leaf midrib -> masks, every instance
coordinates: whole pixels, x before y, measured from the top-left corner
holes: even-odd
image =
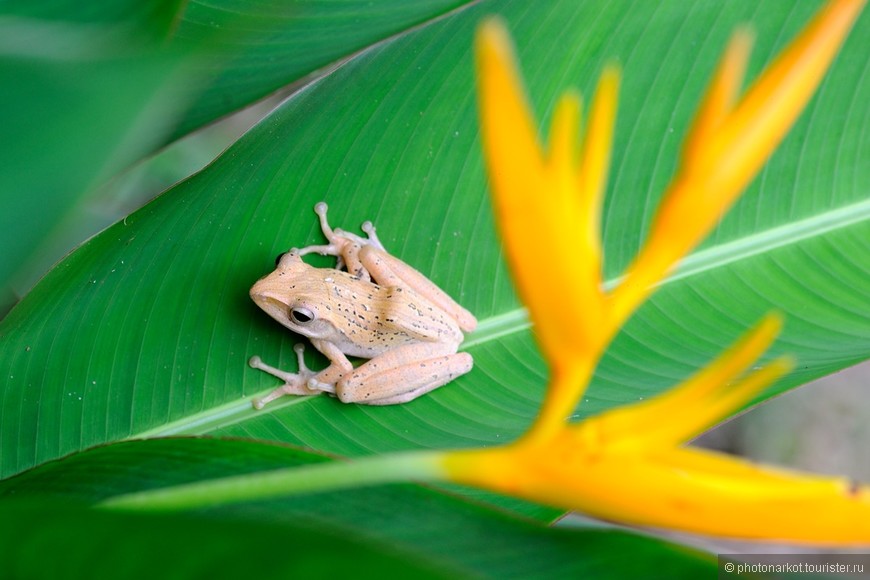
[[[662,286],[781,248],[792,245],[870,220],[870,198],[859,202],[838,208],[800,220],[758,232],[751,235],[693,253],[681,262],[675,272],[662,282]],[[256,411],[251,406],[251,397],[245,397],[130,436],[129,439],[179,435],[199,435],[262,416],[264,412],[275,411],[285,407],[308,403],[314,397],[287,397],[270,405],[268,411]],[[481,320],[476,330],[468,335],[462,346],[464,351],[528,329],[531,325],[525,308],[516,308]],[[618,284],[620,277],[605,282],[606,288],[611,288]],[[266,394],[270,389],[259,394]]]

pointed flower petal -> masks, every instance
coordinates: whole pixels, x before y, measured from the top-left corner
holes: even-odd
[[[767,350],[781,329],[781,319],[775,315],[770,315],[716,360],[679,386],[646,401],[614,409],[588,421],[589,428],[598,431],[596,438],[611,449],[668,447],[681,444],[705,431],[709,426],[735,412],[791,368],[788,359],[780,359],[741,378],[739,377]]]
[[[550,146],[546,150],[539,145],[506,31],[497,19],[482,25],[477,38],[477,55],[482,133],[493,194],[493,201],[510,264],[521,296],[529,308],[541,347],[554,372],[548,397],[533,433],[540,434],[561,423],[574,407],[615,327],[608,331],[601,274],[600,210],[609,160],[619,76],[615,69],[607,70],[593,103],[589,134],[579,148],[576,142],[580,104],[579,95],[569,94],[558,105],[552,123]],[[571,299],[554,301],[554,293]]]
[[[572,94],[560,103],[553,124],[553,142],[547,155],[538,142],[532,119],[515,66],[511,46],[503,26],[496,20],[490,20],[480,28],[477,44],[481,126],[495,209],[512,271],[521,295],[539,332],[541,346],[550,361],[565,360],[565,353],[586,349],[588,340],[600,341],[595,322],[602,298],[600,271],[588,266],[574,269],[573,264],[600,264],[600,237],[588,233],[589,224],[597,224],[598,215],[589,215],[590,208],[598,208],[600,192],[578,192],[578,162],[575,143],[580,99]],[[594,160],[586,163],[598,173],[589,180],[600,189],[603,182],[601,165],[609,155],[609,130],[596,124],[603,145],[583,146],[584,155]],[[553,300],[554,288],[560,296],[570,296],[572,300]]]
[[[733,35],[713,79],[685,143],[682,162],[683,166],[691,166],[699,164],[699,156],[705,149],[705,143],[712,139],[721,128],[733,108],[743,80],[752,45],[752,33],[746,29],[740,29]]]

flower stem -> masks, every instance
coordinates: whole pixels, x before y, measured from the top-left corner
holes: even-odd
[[[209,480],[113,496],[97,504],[97,508],[142,511],[171,511],[213,507],[233,503],[270,499],[283,496],[330,491],[386,483],[445,480],[447,476],[442,464],[444,452],[423,452],[401,453],[363,458],[351,461],[336,461]]]

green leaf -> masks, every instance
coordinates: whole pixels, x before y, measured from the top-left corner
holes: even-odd
[[[0,289],[65,216],[70,207],[97,184],[156,148],[172,129],[173,123],[190,99],[190,91],[179,86],[179,78],[191,79],[192,53],[157,51],[138,42],[142,39],[132,34],[112,37],[133,45],[116,54],[107,54],[106,30],[92,27],[0,20],[0,34],[6,38],[0,45],[0,82],[5,87],[0,96],[0,152],[4,161],[0,169],[0,238],[5,252],[0,263]]]
[[[286,447],[243,441],[198,439],[164,439],[123,443],[93,449],[0,482],[0,539],[8,553],[4,567],[29,565],[48,576],[44,553],[52,545],[53,561],[66,563],[66,571],[93,564],[101,571],[122,570],[163,571],[168,565],[180,577],[200,576],[199,570],[221,570],[221,576],[236,576],[228,571],[250,562],[253,572],[271,575],[311,569],[320,577],[329,575],[330,567],[364,566],[387,572],[393,566],[438,572],[455,577],[568,577],[605,576],[615,578],[648,577],[666,569],[669,577],[697,577],[716,568],[712,556],[612,528],[554,529],[418,485],[399,485],[297,497],[204,510],[184,515],[150,515],[65,508],[54,510],[59,505],[83,506],[115,494],[197,480],[327,461],[323,457]],[[196,538],[196,549],[191,549],[191,538]],[[37,501],[52,507],[41,509]]]
[[[547,118],[558,92],[577,84],[587,95],[605,61],[618,60],[625,69],[614,157],[604,219],[608,277],[615,278],[639,246],[654,207],[673,170],[682,137],[729,34],[740,23],[751,22],[758,36],[749,74],[754,75],[805,24],[819,3],[773,4],[764,10],[749,2],[715,4],[565,1],[532,6],[525,2],[484,2],[382,43],[291,98],[206,169],[90,241],[59,265],[0,324],[0,362],[6,384],[0,393],[0,474],[9,475],[88,446],[137,436],[181,433],[231,435],[292,443],[339,454],[360,455],[400,449],[486,445],[508,442],[524,430],[539,407],[547,375],[502,261],[487,196],[477,132],[471,50],[474,29],[484,15],[499,12],[510,24],[538,118]],[[707,242],[633,319],[609,351],[576,415],[581,417],[659,393],[704,364],[773,307],[782,311],[789,321],[772,354],[795,353],[799,369],[775,388],[777,392],[866,358],[870,345],[870,317],[866,308],[870,203],[866,199],[870,174],[861,127],[867,126],[870,81],[860,40],[869,23],[866,13],[801,120],[746,194]],[[465,347],[475,356],[475,371],[444,388],[409,404],[385,408],[345,405],[324,397],[287,399],[255,413],[249,398],[278,386],[273,379],[245,366],[251,354],[292,371],[294,338],[255,308],[246,295],[251,283],[271,269],[274,256],[287,248],[321,241],[311,207],[322,198],[330,203],[332,224],[349,229],[371,218],[389,250],[428,275],[479,317],[482,325]],[[554,287],[554,300],[569,300]]]
[[[325,1],[321,0],[297,0],[283,6],[239,0],[224,0],[219,2],[190,2],[178,27],[176,42],[183,44],[204,35],[215,36],[216,51],[231,54],[231,58],[215,72],[211,66],[202,72],[214,74],[211,82],[177,128],[176,138],[301,79],[302,87],[324,69],[359,51],[363,51],[474,2],[466,0],[393,0],[373,2],[362,0]],[[214,21],[222,22],[221,29],[215,30]],[[234,15],[232,19],[226,17],[227,11]]]
[[[455,572],[400,553],[386,545],[306,523],[283,522],[279,524],[195,517],[187,515],[153,515],[106,513],[59,503],[61,502],[0,502],[0,537],[5,549],[4,574],[17,578],[155,578],[253,577],[262,578],[318,577],[346,577],[358,574],[359,570],[374,569],[391,577],[456,578]]]

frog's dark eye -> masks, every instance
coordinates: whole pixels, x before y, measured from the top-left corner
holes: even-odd
[[[288,252],[284,252],[280,254],[275,258],[275,267],[277,268],[281,260]]]
[[[291,310],[290,315],[293,321],[299,324],[305,324],[312,321],[314,319],[314,315],[311,310],[306,308],[298,307]]]

